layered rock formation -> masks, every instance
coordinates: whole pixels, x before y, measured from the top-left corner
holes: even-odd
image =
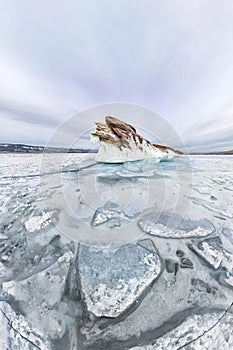
[[[96,122],[96,131],[91,134],[91,142],[100,142],[100,145],[96,160],[101,162],[114,163],[129,161],[139,160],[147,158],[156,158],[158,161],[171,159],[182,153],[169,147],[153,144],[145,139],[137,133],[136,129],[131,125],[111,116],[107,116],[104,123]]]

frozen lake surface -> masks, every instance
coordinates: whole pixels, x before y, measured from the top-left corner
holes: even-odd
[[[92,154],[1,154],[0,162],[0,350],[41,349],[47,350],[104,349],[165,350],[187,349],[233,349],[233,310],[232,306],[233,294],[233,156],[184,156],[169,162],[158,163],[154,160],[137,161],[119,164],[106,164],[96,163]]]

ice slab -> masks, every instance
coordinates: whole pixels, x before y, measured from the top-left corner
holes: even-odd
[[[121,226],[122,223],[126,223],[129,222],[129,217],[122,212],[117,204],[109,201],[104,206],[97,209],[92,219],[91,224],[93,226],[98,226],[104,224],[108,224],[108,227],[117,227]]]
[[[213,269],[218,269],[220,266],[224,258],[224,254],[221,241],[219,237],[214,237],[216,238],[211,238],[200,242],[196,245],[191,243],[192,244],[189,244],[190,249],[195,252],[198,256],[205,260]]]
[[[207,219],[193,220],[189,218],[186,219],[176,214],[172,214],[165,212],[160,213],[152,212],[153,213],[146,214],[139,220],[138,224],[141,229],[145,232],[157,236],[167,238],[179,238],[202,237],[207,236],[211,234],[215,231],[215,228],[211,222]]]
[[[32,213],[32,214],[25,223],[25,227],[27,231],[31,233],[39,231],[45,229],[47,229],[52,226],[51,225],[56,223],[58,211],[56,210],[51,210],[44,208],[41,212],[37,213]]]
[[[152,241],[150,240],[142,240],[113,249],[111,248],[105,248],[99,249],[83,245],[80,246],[79,257],[79,271],[81,288],[88,311],[92,314],[98,317],[117,317],[125,311],[140,298],[142,294],[149,285],[158,278],[162,271],[163,265],[160,257]]]
[[[189,248],[196,254],[213,269],[219,272],[211,275],[215,278],[222,284],[227,286],[233,289],[233,255],[229,252],[224,249],[220,237],[213,237],[202,241],[196,244],[194,243],[189,244]]]
[[[66,330],[66,316],[61,313],[61,311],[65,311],[66,305],[62,306],[62,299],[64,292],[67,275],[70,267],[70,263],[73,256],[72,252],[67,252],[59,258],[57,262],[48,268],[23,280],[16,280],[3,283],[3,291],[9,296],[16,298],[28,321],[37,329],[49,339],[57,338],[61,338],[64,334]]]

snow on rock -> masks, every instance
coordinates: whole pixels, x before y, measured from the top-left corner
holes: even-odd
[[[143,231],[152,235],[158,236],[166,238],[182,238],[199,237],[203,237],[209,235],[215,231],[213,224],[205,218],[200,220],[193,220],[189,218],[185,219],[177,214],[172,214],[164,212],[160,213],[154,212],[152,213],[147,213],[139,220],[138,225]]]
[[[83,245],[80,246],[79,257],[79,271],[81,287],[87,309],[89,312],[97,317],[117,317],[131,306],[135,302],[136,302],[146,288],[159,276],[162,271],[163,267],[161,259],[152,241],[150,240],[143,240],[116,248],[104,248],[100,249]]]
[[[95,161],[110,163],[118,163],[128,161],[133,161],[148,158],[156,158],[158,161],[171,159],[182,153],[169,147],[153,144],[141,137],[133,126],[113,117],[108,116],[104,119],[106,123],[96,123],[96,131],[91,134],[91,142],[100,142],[99,150]]]

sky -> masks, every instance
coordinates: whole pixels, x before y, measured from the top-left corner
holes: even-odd
[[[86,110],[98,105],[119,102],[139,105],[160,115],[174,128],[190,151],[201,151],[233,149],[233,79],[233,0],[218,1],[214,0],[130,0],[62,0],[39,1],[23,0],[10,0],[1,3],[0,22],[0,142],[26,143],[44,145],[49,143],[57,129],[72,116]],[[77,119],[76,131],[78,137],[84,127],[79,128],[79,123],[85,125],[86,130],[93,128],[92,118],[82,117],[82,112]],[[139,113],[142,117],[135,116],[139,129],[150,130],[153,119]],[[80,142],[84,145],[88,144],[86,135]],[[129,121],[134,125],[134,116]]]

